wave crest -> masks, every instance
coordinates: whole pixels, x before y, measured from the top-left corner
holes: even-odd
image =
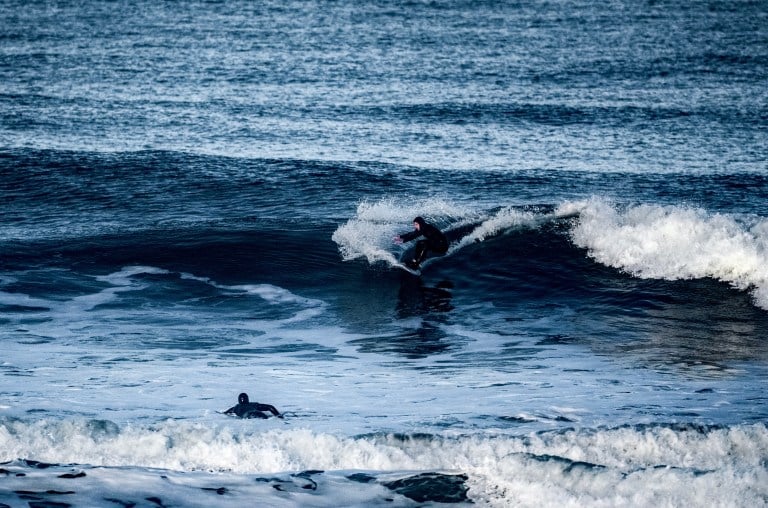
[[[587,249],[591,257],[602,264],[623,270],[637,277],[673,280],[710,277],[730,284],[737,289],[751,291],[757,305],[768,310],[768,220],[752,216],[712,213],[702,209],[681,205],[666,205],[644,204],[621,207],[607,200],[595,198],[582,204],[578,223],[571,232],[572,240],[580,247]]]

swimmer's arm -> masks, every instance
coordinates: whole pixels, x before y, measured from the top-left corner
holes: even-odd
[[[275,416],[280,417],[278,418],[283,418],[283,416],[274,406],[268,405],[268,410]]]

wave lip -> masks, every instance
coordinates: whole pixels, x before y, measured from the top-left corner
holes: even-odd
[[[620,207],[606,200],[595,198],[583,203],[577,224],[570,233],[575,244],[588,250],[590,256],[600,263],[623,270],[636,277],[672,280],[703,278],[711,278],[729,283],[738,290],[750,290],[757,306],[768,310],[768,219],[716,213],[683,205],[665,205],[643,204]]]

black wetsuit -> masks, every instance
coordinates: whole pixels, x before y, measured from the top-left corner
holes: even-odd
[[[428,252],[434,252],[435,254],[442,255],[446,253],[448,249],[448,241],[445,235],[439,229],[432,225],[425,222],[419,222],[420,229],[400,235],[400,239],[404,242],[410,241],[424,235],[424,239],[417,242],[416,245],[413,261],[407,262],[417,268],[425,258]]]
[[[268,412],[267,411],[278,417],[283,417],[274,406],[267,404],[249,402],[247,394],[241,394],[239,397],[239,403],[235,406],[226,410],[224,414],[234,414],[241,418],[257,418],[266,419],[270,416],[264,412]]]

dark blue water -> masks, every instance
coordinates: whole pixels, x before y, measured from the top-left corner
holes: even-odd
[[[0,504],[42,501],[87,505],[159,502],[188,506],[241,505],[247,498],[269,506],[414,506],[429,503],[535,506],[717,504],[752,506],[766,504],[768,309],[768,7],[765,2],[455,2],[0,2],[0,427]],[[450,251],[413,275],[396,266],[406,247],[392,244],[418,214],[451,234]],[[241,421],[220,414],[242,391],[287,413],[285,420]]]

